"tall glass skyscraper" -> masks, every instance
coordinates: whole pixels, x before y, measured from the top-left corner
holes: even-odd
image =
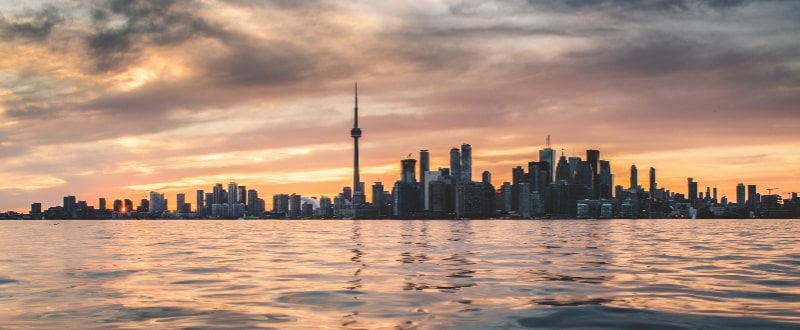
[[[467,144],[462,144],[461,149],[461,162],[460,160],[461,166],[460,170],[461,172],[461,181],[467,183],[472,181],[472,158],[471,156],[472,152],[471,145]]]
[[[461,160],[460,151],[457,147],[453,147],[450,152],[450,174],[453,179],[457,181],[461,179]]]
[[[549,174],[547,185],[548,184],[554,181],[555,175],[555,170],[556,162],[555,151],[550,146],[550,136],[548,135],[546,139],[546,148],[539,150],[539,158],[540,162],[546,162],[550,165],[548,170]]]

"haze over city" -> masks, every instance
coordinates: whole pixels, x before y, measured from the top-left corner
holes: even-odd
[[[617,184],[627,182],[630,166],[658,168],[660,186],[684,193],[688,176],[732,199],[738,182],[779,189],[775,193],[799,191],[800,147],[800,38],[800,3],[785,1],[532,1],[492,2],[478,1],[357,2],[235,1],[28,1],[0,4],[0,186],[0,210],[27,210],[32,201],[57,205],[66,194],[94,202],[98,197],[139,199],[151,190],[172,195],[231,181],[246,183],[266,197],[278,192],[333,196],[352,183],[352,82],[359,81],[361,181],[393,183],[399,176],[399,160],[422,149],[431,150],[431,167],[447,167],[450,147],[472,144],[475,173],[491,170],[495,186],[510,180],[512,168],[536,159],[549,134],[554,149],[583,157],[586,149],[599,149],[612,164]]]

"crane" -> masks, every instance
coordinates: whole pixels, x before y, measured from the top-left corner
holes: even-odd
[[[769,195],[772,195],[772,191],[774,190],[781,189],[779,188],[767,188],[766,190],[768,191]]]

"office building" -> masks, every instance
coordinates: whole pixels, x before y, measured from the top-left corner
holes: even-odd
[[[555,175],[556,158],[555,154],[555,150],[552,149],[550,143],[550,136],[548,135],[546,139],[546,148],[539,150],[539,162],[546,162],[548,168],[547,170],[549,175],[547,178],[547,182],[543,183],[546,185],[554,181]]]

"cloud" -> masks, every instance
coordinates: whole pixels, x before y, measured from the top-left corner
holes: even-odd
[[[579,150],[596,147],[625,161],[645,152],[680,154],[690,146],[703,145],[695,155],[732,145],[773,146],[794,139],[800,120],[800,74],[796,19],[800,6],[791,2],[709,1],[672,0],[652,1],[487,1],[349,3],[320,1],[106,1],[59,3],[34,10],[3,11],[0,31],[0,151],[4,160],[0,173],[60,178],[66,183],[42,190],[56,197],[77,184],[89,191],[124,194],[127,188],[153,184],[182,190],[199,181],[234,176],[268,187],[262,194],[284,189],[336,191],[348,172],[353,81],[359,80],[363,164],[376,171],[367,178],[393,182],[400,157],[423,148],[431,149],[437,166],[446,166],[449,147],[471,142],[481,166],[495,171],[496,181],[503,181],[513,167],[536,159],[536,150],[549,133],[558,147]],[[307,181],[307,185],[289,185],[288,180]]]
[[[89,52],[96,62],[98,72],[115,71],[122,68],[141,57],[148,47],[178,45],[198,36],[216,38],[224,37],[227,33],[225,29],[218,25],[210,23],[195,14],[200,8],[193,1],[175,0],[162,1],[154,0],[128,1],[123,0],[108,0],[91,9],[91,19],[95,31],[86,37],[86,44]]]
[[[38,10],[33,10],[29,9],[9,20],[0,15],[0,36],[7,40],[22,39],[28,39],[36,41],[40,41],[46,39],[51,33],[54,27],[66,21],[61,9],[54,5],[48,4],[43,6]]]

